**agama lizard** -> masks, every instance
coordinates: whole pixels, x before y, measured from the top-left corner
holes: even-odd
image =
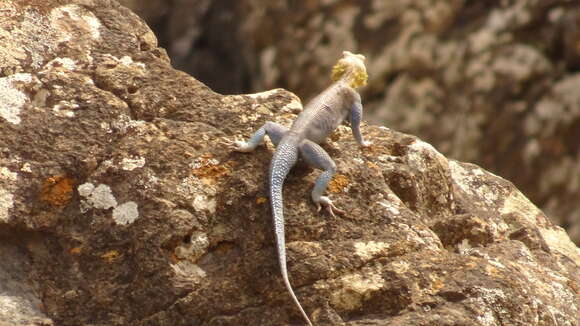
[[[282,190],[284,180],[300,155],[310,165],[323,171],[316,181],[311,197],[317,207],[318,212],[323,207],[334,217],[334,212],[342,213],[327,196],[323,196],[329,182],[336,171],[336,165],[325,150],[318,144],[323,143],[329,134],[334,130],[348,117],[354,137],[360,146],[365,147],[371,145],[364,140],[360,130],[363,109],[360,96],[355,89],[366,84],[367,76],[363,55],[344,51],[343,56],[333,68],[332,73],[333,84],[309,102],[289,129],[273,122],[267,122],[251,136],[248,142],[236,141],[236,151],[250,152],[263,142],[266,134],[277,147],[270,165],[269,183],[270,187],[270,198],[281,273],[286,287],[307,323],[312,326],[311,322],[303,309],[292,288],[288,278],[286,257]]]

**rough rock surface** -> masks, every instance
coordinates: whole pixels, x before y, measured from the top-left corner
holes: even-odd
[[[186,74],[173,69],[149,28],[135,15],[111,0],[39,1],[0,2],[0,218],[0,325],[282,325],[303,323],[279,277],[265,183],[272,147],[261,148],[252,155],[232,152],[226,143],[249,133],[269,119],[288,125],[302,106],[293,94],[280,89],[253,95],[221,96]],[[291,278],[304,307],[317,325],[575,325],[580,311],[580,253],[562,229],[554,224],[510,183],[474,165],[448,159],[418,138],[384,128],[368,127],[362,130],[374,144],[369,150],[358,149],[347,127],[340,128],[326,146],[341,171],[330,187],[331,195],[348,214],[337,218],[317,215],[308,195],[317,172],[299,164],[293,171],[285,187],[289,266]]]
[[[188,71],[215,89],[230,92],[253,91],[278,87],[290,89],[303,98],[309,97],[326,85],[329,68],[343,48],[367,54],[371,81],[363,97],[374,122],[417,135],[427,140],[449,157],[477,163],[512,181],[559,224],[565,227],[580,245],[580,171],[580,97],[577,91],[580,87],[580,2],[567,0],[464,1],[456,0],[291,1],[287,0],[205,1],[183,0],[172,3],[164,2],[164,9],[151,18],[179,67]],[[124,1],[148,12],[157,3]]]

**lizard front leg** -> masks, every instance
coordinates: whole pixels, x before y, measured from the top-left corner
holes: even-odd
[[[315,168],[323,170],[323,173],[317,178],[314,189],[312,191],[311,196],[319,212],[322,206],[333,216],[335,216],[335,212],[339,214],[344,214],[344,211],[337,208],[329,198],[323,195],[327,188],[328,184],[336,172],[336,165],[325,150],[319,145],[309,140],[303,140],[299,146],[300,154],[307,163]]]
[[[363,109],[362,104],[359,97],[355,102],[350,112],[350,116],[349,118],[353,135],[359,145],[363,147],[367,147],[371,145],[371,142],[365,141],[360,130],[360,125],[362,118],[363,113]]]
[[[268,136],[276,147],[284,135],[289,130],[283,126],[273,122],[268,121],[260,128],[255,132],[247,142],[239,141],[235,141],[235,150],[241,152],[249,152],[253,151],[256,147],[263,143],[265,135],[269,135]]]

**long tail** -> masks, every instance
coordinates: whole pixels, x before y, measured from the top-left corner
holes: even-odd
[[[284,181],[290,170],[296,162],[298,157],[298,139],[289,136],[282,139],[278,146],[271,162],[270,171],[270,201],[272,209],[274,228],[276,238],[279,261],[282,277],[287,289],[298,308],[309,325],[312,326],[312,324],[297,298],[289,281],[287,269],[285,242],[285,238],[283,208],[283,201],[282,190]]]

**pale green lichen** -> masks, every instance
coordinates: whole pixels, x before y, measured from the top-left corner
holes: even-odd
[[[35,10],[27,10],[24,15],[24,18],[20,26],[11,33],[11,37],[13,41],[11,48],[15,48],[21,46],[25,49],[26,53],[31,59],[30,67],[37,69],[40,68],[44,63],[45,58],[54,54],[58,45],[56,42],[56,31],[52,28],[50,26],[45,16],[41,13]]]
[[[84,183],[86,184],[79,185],[77,189],[80,195],[86,199],[86,204],[95,208],[100,209],[107,209],[112,208],[117,206],[117,202],[114,196],[110,187],[106,185],[101,184],[96,187],[91,183]]]
[[[77,190],[80,196],[86,199],[82,202],[81,211],[86,212],[91,208],[102,209],[108,209],[113,208],[112,215],[114,222],[119,225],[125,225],[133,223],[139,216],[138,208],[138,204],[133,201],[129,201],[117,206],[117,201],[109,186],[102,184],[95,187],[92,183],[87,182],[77,187]]]
[[[385,286],[384,281],[380,274],[376,273],[368,273],[364,275],[354,274],[345,275],[340,278],[341,285],[338,290],[331,294],[330,302],[334,308],[344,311],[353,311],[359,309],[363,306],[363,303],[371,297],[373,293],[380,291]]]
[[[134,169],[143,167],[145,164],[145,158],[142,157],[130,158],[127,157],[122,159],[121,163],[121,167],[123,170],[130,171],[134,170]]]
[[[133,223],[139,216],[137,203],[133,202],[134,201],[130,201],[115,207],[112,214],[115,223],[121,225],[125,225]]]
[[[14,196],[7,189],[0,187],[0,221],[7,221],[10,217],[9,213],[10,209],[14,207]],[[0,184],[5,183],[9,188],[16,183],[17,179],[17,173],[11,171],[5,167],[0,167]]]
[[[58,25],[69,25],[73,23],[77,29],[86,32],[94,39],[100,38],[100,27],[102,26],[100,21],[93,13],[81,6],[74,4],[58,7],[52,10],[50,15],[52,26],[59,30],[61,30]],[[67,30],[67,28],[63,26],[62,30]],[[65,38],[71,36],[69,35],[65,36]],[[67,42],[69,39],[65,39]]]
[[[0,295],[0,316],[2,316],[2,325],[53,325],[52,321],[49,321],[39,309],[43,304],[35,297],[26,294],[24,295],[16,293],[12,291],[3,291]],[[24,290],[23,293],[27,293]]]
[[[179,283],[188,284],[197,284],[201,283],[206,276],[206,272],[199,266],[187,260],[182,260],[174,264],[170,264],[175,274],[176,278]]]
[[[355,250],[355,254],[360,257],[366,261],[368,261],[374,258],[382,256],[387,256],[388,251],[391,246],[389,243],[383,242],[369,241],[367,242],[357,242],[354,244]]]
[[[16,74],[6,77],[0,79],[0,117],[13,124],[18,124],[21,122],[20,113],[22,108],[29,99],[27,95],[17,88],[16,83],[20,82],[24,83],[28,83],[32,81],[31,75],[22,73],[23,74]]]
[[[0,187],[0,221],[7,221],[9,218],[9,211],[14,205],[14,200],[13,195],[4,189]]]

